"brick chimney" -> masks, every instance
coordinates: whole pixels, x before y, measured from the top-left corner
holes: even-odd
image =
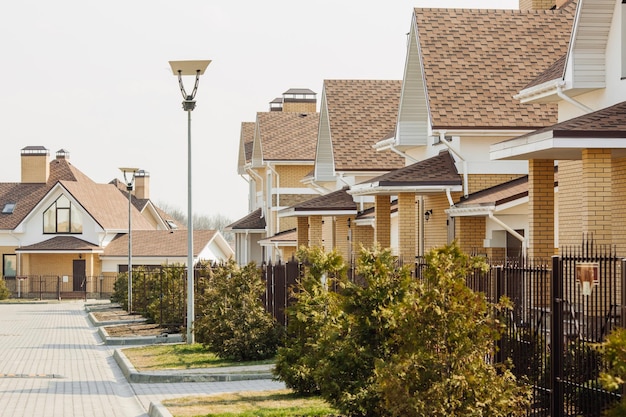
[[[49,165],[49,150],[42,146],[27,146],[21,150],[21,183],[46,183],[48,179],[50,170]]]
[[[519,8],[521,11],[536,10],[549,10],[555,7],[555,1],[556,1],[556,4],[561,3],[561,5],[569,0],[567,0],[519,0]]]
[[[283,110],[283,101],[282,97],[277,97],[279,98],[276,98],[270,102],[270,112],[282,112]]]
[[[282,100],[282,111],[285,112],[311,113],[316,112],[316,93],[315,93],[309,89],[297,88],[293,88],[283,93]]]
[[[150,183],[150,174],[144,170],[140,170],[135,173],[135,181],[134,196],[139,199],[149,199],[150,189],[149,185]]]

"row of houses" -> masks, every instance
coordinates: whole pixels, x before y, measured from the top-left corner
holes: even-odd
[[[324,80],[320,101],[310,89],[291,89],[270,103],[270,110],[258,113],[255,121],[242,123],[237,171],[249,184],[249,214],[227,227],[236,235],[236,258],[239,263],[287,260],[301,244],[336,249],[349,258],[361,247],[378,243],[407,260],[423,254],[431,248],[456,240],[464,250],[497,258],[546,258],[558,253],[559,246],[579,244],[583,235],[592,236],[596,243],[615,245],[619,253],[626,253],[626,113],[626,3],[614,0],[520,0],[519,10],[415,9],[412,13],[402,80]]]
[[[96,285],[98,281],[86,277],[104,278],[113,277],[128,270],[129,227],[132,227],[131,242],[132,266],[160,266],[166,264],[185,264],[187,259],[187,229],[150,200],[150,174],[139,170],[128,183],[116,179],[104,184],[95,182],[72,164],[67,150],[60,149],[52,160],[49,150],[43,146],[28,146],[21,149],[21,177],[19,182],[0,182],[0,252],[2,256],[2,275],[4,279],[47,277],[63,277],[63,291],[95,291],[84,284]],[[234,255],[233,249],[219,232],[214,230],[195,230],[194,235],[194,263],[199,260],[216,261],[227,259]]]

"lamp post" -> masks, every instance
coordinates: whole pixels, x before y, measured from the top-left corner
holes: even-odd
[[[187,228],[188,232],[187,275],[187,332],[186,336],[187,344],[194,344],[194,318],[195,314],[194,307],[194,284],[193,261],[193,222],[192,199],[192,169],[191,124],[191,112],[195,107],[195,103],[194,99],[198,88],[200,74],[203,75],[211,60],[200,60],[196,61],[169,61],[173,74],[178,77],[179,87],[183,98],[182,107],[187,113],[188,153],[187,157],[188,161],[188,182],[187,186],[188,196],[188,209],[187,213],[188,223]],[[182,76],[195,76],[195,82],[191,94],[186,93],[183,83]]]
[[[131,204],[131,191],[132,193],[136,173],[140,170],[137,168],[132,168],[125,167],[119,168],[123,173],[124,179],[128,193],[128,292],[128,312],[132,313],[133,310],[132,305],[132,227]]]

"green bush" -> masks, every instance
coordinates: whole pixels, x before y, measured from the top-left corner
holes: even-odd
[[[114,284],[113,292],[110,298],[112,303],[118,303],[124,310],[128,310],[128,273],[119,273],[117,278]]]
[[[0,278],[0,300],[5,300],[9,298],[10,296],[10,292],[7,287],[4,279]]]
[[[603,343],[596,346],[607,366],[606,370],[600,373],[600,382],[605,389],[612,392],[616,392],[624,388],[624,384],[626,380],[626,329],[622,328],[618,328],[611,332]],[[605,414],[609,417],[617,417],[626,415],[626,395],[621,395],[621,401],[614,404],[612,408]]]
[[[284,344],[278,350],[274,374],[290,388],[302,395],[310,395],[319,393],[319,387],[314,377],[314,373],[318,365],[319,359],[318,354],[319,348],[318,344],[322,337],[326,323],[338,313],[337,295],[327,289],[337,285],[345,285],[346,267],[340,255],[335,251],[326,254],[320,247],[311,248],[303,247],[297,252],[297,257],[304,267],[304,273],[290,293],[294,303],[287,308],[288,324]]]
[[[261,302],[265,287],[261,277],[260,269],[253,263],[241,268],[232,259],[223,264],[215,267],[207,282],[206,287],[199,297],[204,299],[199,303],[202,307],[198,312],[199,317],[196,321],[195,333],[198,341],[211,351],[223,358],[240,361],[264,359],[274,356],[280,339],[281,328],[270,314],[266,312]]]
[[[147,274],[143,274],[143,281],[136,282],[139,285],[143,284],[148,290],[146,293],[147,300],[142,303],[146,306],[146,316],[151,320],[164,326],[177,327],[183,326],[185,321],[186,307],[186,266],[183,264],[176,264],[167,266]]]

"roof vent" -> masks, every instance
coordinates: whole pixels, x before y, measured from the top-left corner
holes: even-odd
[[[61,149],[56,152],[56,159],[68,159],[69,161],[69,156],[70,152],[64,149]]]

